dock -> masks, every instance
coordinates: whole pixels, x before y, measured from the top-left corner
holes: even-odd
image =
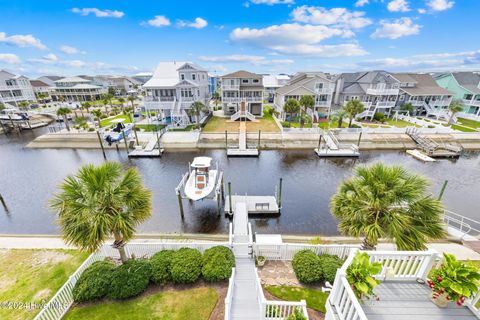
[[[232,197],[226,197],[224,210],[226,214],[232,215],[239,204],[244,204],[249,215],[250,214],[279,214],[280,210],[275,196],[259,196],[237,195],[230,196]],[[230,207],[230,198],[231,198],[232,205]]]
[[[359,149],[357,145],[353,144],[340,144],[333,132],[329,130],[326,134],[321,134],[319,138],[319,144],[318,148],[314,149],[315,153],[320,157],[359,157],[360,155]],[[322,140],[325,142],[322,144]]]
[[[421,151],[416,149],[410,149],[412,150],[407,150],[406,153],[419,160],[426,162],[433,162],[437,161],[435,159],[430,157]]]
[[[432,158],[458,158],[461,154],[463,150],[461,146],[450,143],[439,143],[424,135],[421,135],[418,129],[414,127],[410,127],[412,128],[407,128],[406,133],[417,145],[428,156]]]
[[[250,148],[247,146],[246,131],[246,122],[240,122],[239,135],[239,144],[238,148],[228,148],[227,151],[227,156],[248,157],[257,157],[259,154],[258,148]]]
[[[129,157],[159,157],[163,154],[164,150],[163,148],[160,148],[159,140],[163,134],[163,131],[161,134],[157,135],[154,134],[149,140],[144,147],[142,146],[137,146],[131,151],[128,154]]]

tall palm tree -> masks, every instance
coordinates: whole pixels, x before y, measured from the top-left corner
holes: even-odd
[[[98,123],[99,128],[101,128],[101,118],[102,112],[98,109],[96,109],[92,111],[92,114],[96,119]]]
[[[196,120],[196,127],[199,128],[200,126],[200,114],[203,112],[207,112],[208,110],[206,106],[201,102],[200,101],[196,101],[192,103],[188,112],[190,116],[195,116]]]
[[[77,246],[84,250],[91,252],[97,251],[108,237],[113,236],[115,240],[114,245],[119,251],[122,262],[128,261],[123,245],[132,238],[138,225],[150,218],[152,209],[152,193],[144,187],[141,176],[136,168],[125,169],[118,163],[108,162],[99,166],[87,165],[81,168],[77,174],[68,176],[60,187],[60,193],[56,194],[49,204],[56,211],[63,238],[69,244]]]
[[[341,183],[330,204],[333,215],[339,220],[339,230],[345,235],[357,237],[364,237],[363,249],[374,249],[380,238],[387,238],[393,240],[399,250],[422,250],[426,248],[425,243],[430,239],[440,239],[446,236],[442,217],[443,211],[440,201],[427,193],[428,183],[427,179],[421,176],[410,173],[400,166],[387,166],[381,163],[376,163],[369,167],[356,167],[355,176]]]
[[[294,113],[295,114],[298,113],[300,109],[299,102],[295,99],[288,99],[285,103],[283,108],[285,113],[290,114],[289,120],[289,124],[291,125],[291,121]]]
[[[363,112],[365,109],[363,103],[356,99],[350,101],[348,101],[344,108],[345,111],[348,112],[349,119],[349,123],[348,127],[350,128],[352,124],[353,119],[359,114]]]
[[[462,102],[458,100],[454,100],[449,106],[448,109],[450,113],[448,124],[451,124],[454,116],[458,113],[463,111],[464,109],[463,104]]]
[[[315,100],[313,96],[309,95],[305,95],[301,97],[299,103],[302,109],[302,110],[305,114],[307,113],[307,109],[313,109],[315,105]],[[303,114],[301,114],[300,117],[300,125],[302,129],[304,125],[304,123]]]
[[[58,117],[59,116],[62,116],[63,119],[65,124],[68,131],[70,131],[70,129],[67,115],[70,114],[71,110],[69,108],[65,107],[62,107],[58,109],[56,113]]]
[[[131,104],[133,114],[135,111],[134,101],[136,100],[135,96],[131,95],[130,96],[129,95],[127,99]]]
[[[125,113],[125,106],[124,108],[125,99],[123,97],[119,97],[121,98],[118,98],[118,100],[121,106],[122,112],[124,115]]]
[[[89,110],[91,106],[90,102],[86,101],[88,102],[85,102],[82,104],[82,108],[86,110],[88,114],[89,113],[91,112]]]
[[[108,99],[104,99],[102,102],[105,108],[105,112],[107,115],[108,117],[109,113],[108,106],[109,102]]]

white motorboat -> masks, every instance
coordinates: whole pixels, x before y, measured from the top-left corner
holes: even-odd
[[[115,127],[110,131],[106,132],[104,135],[104,139],[110,146],[114,143],[118,143],[124,138],[124,134],[127,138],[129,136],[133,129],[133,124],[129,123],[125,124],[123,119],[120,119],[112,121],[113,123],[117,123]]]
[[[22,121],[29,120],[29,118],[26,112],[23,112],[17,109],[4,109],[0,111],[0,120],[18,121]]]
[[[218,170],[210,170],[212,158],[208,157],[195,157],[191,166],[189,176],[184,188],[184,192],[187,197],[192,200],[195,201],[201,200],[211,194],[215,187],[217,178]]]

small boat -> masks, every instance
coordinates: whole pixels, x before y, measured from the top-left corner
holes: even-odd
[[[4,109],[0,111],[0,120],[18,121],[22,121],[29,120],[29,115],[25,112],[19,111],[21,110],[10,108],[12,109]]]
[[[201,200],[211,194],[214,189],[216,185],[217,176],[218,170],[210,170],[212,158],[208,157],[195,157],[193,161],[187,182],[185,183],[184,192],[187,197],[192,200],[195,201]]]
[[[108,132],[104,134],[104,139],[109,145],[110,147],[113,143],[117,143],[120,142],[123,138],[125,133],[126,138],[127,137],[128,137],[132,131],[134,125],[130,123],[126,124],[123,123],[122,121],[118,121],[117,124],[113,130]]]

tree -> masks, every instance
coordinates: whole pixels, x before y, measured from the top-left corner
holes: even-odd
[[[81,105],[83,109],[84,109],[88,112],[86,113],[90,113],[90,111],[89,110],[91,106],[90,102],[86,101],[88,102],[85,102]]]
[[[136,112],[135,111],[134,101],[136,100],[135,96],[131,95],[130,96],[129,95],[127,99],[130,103],[131,101],[132,112]]]
[[[353,119],[359,114],[363,112],[365,109],[363,103],[358,100],[354,99],[355,100],[348,101],[344,108],[344,110],[348,113],[349,119],[349,123],[348,127],[350,128],[352,124]]]
[[[62,107],[58,109],[56,114],[58,115],[56,116],[62,116],[65,124],[68,131],[70,131],[70,129],[67,115],[72,111],[68,108],[66,107]]]
[[[463,103],[457,100],[455,100],[449,105],[448,109],[450,113],[448,124],[451,124],[454,116],[459,112],[462,112],[464,108],[463,107]]]
[[[121,106],[122,112],[124,114],[125,114],[125,110],[124,106],[125,100],[123,97],[119,97],[121,98],[118,98],[118,100]]]
[[[123,245],[132,238],[138,225],[150,218],[152,209],[152,194],[143,184],[141,176],[136,168],[125,169],[118,163],[108,162],[99,166],[87,165],[82,167],[75,176],[69,175],[60,186],[60,193],[56,194],[49,204],[57,212],[58,220],[64,240],[69,244],[77,246],[86,251],[95,252],[109,237],[114,236],[114,247],[118,249],[122,262],[128,261]]]
[[[93,116],[94,116],[98,123],[99,128],[101,128],[101,118],[102,112],[100,110],[96,109],[92,111]]]
[[[2,103],[0,103],[0,111],[5,109],[5,105]]]
[[[25,110],[29,107],[30,103],[27,101],[22,101],[18,103],[18,107],[21,109]]]
[[[380,238],[388,238],[395,242],[398,250],[422,250],[426,249],[425,243],[430,239],[440,239],[446,236],[442,217],[443,209],[440,201],[427,193],[428,183],[427,179],[422,176],[409,173],[402,166],[387,166],[381,163],[376,163],[369,167],[356,167],[355,176],[341,183],[336,194],[332,197],[330,206],[333,214],[339,221],[339,230],[345,235],[357,237],[364,237],[363,249],[374,249]]]
[[[343,109],[340,109],[336,111],[335,116],[336,120],[338,124],[338,128],[342,128],[343,124],[343,120],[349,115],[349,113]]]
[[[213,94],[214,104],[215,102],[215,108],[219,107],[218,106],[218,102],[220,101],[220,97],[221,97],[218,91],[215,91]]]
[[[109,112],[108,107],[109,102],[108,99],[104,99],[102,102],[105,107],[105,113],[108,115]]]
[[[112,97],[114,96],[116,92],[115,88],[111,87],[109,87],[108,90],[108,95],[111,95]]]
[[[407,115],[412,116],[414,112],[414,108],[413,104],[409,102],[410,103],[406,103],[401,106],[401,110],[404,111],[408,111],[409,114]]]
[[[313,109],[315,105],[315,101],[313,96],[309,95],[305,95],[301,97],[299,103],[302,108],[302,111],[306,112],[304,113],[306,114],[307,113],[307,109]],[[301,114],[300,117],[300,125],[302,129],[304,125],[304,123],[303,114]]]
[[[285,103],[283,108],[285,113],[290,114],[289,120],[289,124],[291,124],[291,119],[293,115],[294,114],[298,113],[300,109],[299,103],[297,100],[293,99],[288,99]]]
[[[208,110],[206,106],[201,102],[200,101],[196,101],[192,103],[189,110],[188,111],[189,115],[192,116],[194,115],[196,118],[196,125],[198,129],[200,126],[200,122],[199,124],[200,118],[200,114],[203,112],[207,112]]]

